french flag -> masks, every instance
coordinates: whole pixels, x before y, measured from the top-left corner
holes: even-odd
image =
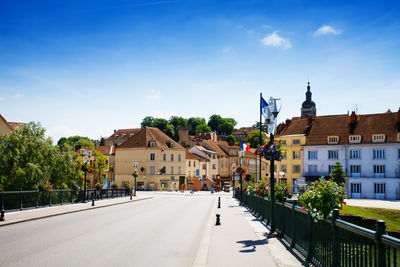
[[[241,141],[240,147],[242,151],[250,151],[250,147],[246,144],[242,142]]]

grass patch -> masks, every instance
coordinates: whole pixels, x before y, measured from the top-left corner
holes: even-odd
[[[357,207],[355,206],[343,206],[343,208],[340,212],[340,214],[342,214],[357,215],[365,218],[381,220],[385,220],[387,228],[385,228],[389,231],[400,231],[400,210],[387,209],[377,208]]]

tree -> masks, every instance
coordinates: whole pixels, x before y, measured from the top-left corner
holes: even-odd
[[[224,121],[222,124],[218,125],[218,134],[224,135],[228,135],[232,134],[232,133],[234,129],[234,127],[231,122],[227,121]]]
[[[218,126],[224,123],[224,119],[219,115],[214,114],[211,116],[210,117],[208,122],[208,126],[212,129],[211,130],[215,132],[218,130]]]
[[[102,136],[100,142],[100,146],[104,146],[105,144],[105,140]]]
[[[182,117],[175,116],[171,116],[168,122],[170,124],[174,126],[175,130],[177,130],[179,128],[183,127],[187,127],[187,123],[188,123],[187,119],[186,119]]]
[[[264,123],[262,123],[262,131],[264,132],[268,132],[268,125]],[[260,129],[260,122],[257,122],[253,125],[251,126],[258,130]]]
[[[247,137],[247,141],[249,142],[251,148],[257,148],[261,145],[264,145],[266,142],[265,134],[266,133],[262,132],[262,144],[260,144],[260,131],[258,130],[254,130],[250,132]]]
[[[341,186],[344,186],[346,179],[345,173],[344,172],[342,168],[343,167],[341,163],[340,162],[336,162],[335,168],[331,170],[331,172],[330,176],[334,182]]]
[[[141,127],[141,128],[148,127],[154,127],[154,120],[155,120],[152,116],[148,116],[146,117],[142,120]]]
[[[236,141],[235,137],[233,135],[229,135],[226,137],[226,141],[227,141],[229,145],[234,145]]]
[[[202,133],[207,133],[211,132],[211,128],[206,124],[199,124],[201,125],[197,125],[195,129],[195,133],[197,134]]]
[[[175,132],[176,134],[177,130],[175,130],[174,126],[170,124],[168,124],[165,129],[164,133],[170,137],[170,138],[174,138],[175,136]]]
[[[93,148],[94,146],[93,142],[88,137],[84,137],[76,135],[77,136],[71,136],[67,138],[65,137],[61,137],[57,143],[57,145],[61,147],[62,146],[66,144],[68,144],[72,149],[77,146],[85,147],[89,147]]]
[[[154,121],[154,127],[155,127],[159,129],[165,133],[168,123],[169,122],[165,119],[161,118],[155,118]]]
[[[206,124],[206,122],[204,118],[196,117],[192,117],[188,119],[187,127],[189,128],[189,133],[190,135],[194,135],[196,132],[196,128],[197,126],[202,124]]]
[[[94,160],[89,168],[89,171],[93,173],[95,183],[100,182],[102,182],[102,179],[106,169],[108,168],[108,164],[106,164],[107,157],[105,156],[100,152],[96,150],[93,150],[94,158]]]
[[[0,182],[4,187],[5,190],[17,190],[20,188],[27,190],[35,189],[41,181],[45,180],[54,185],[54,188],[63,188],[72,186],[75,182],[79,181],[80,172],[77,154],[71,150],[70,146],[66,143],[61,146],[53,146],[51,138],[45,138],[45,129],[38,123],[30,122],[25,128],[15,131],[9,135],[0,137]]]
[[[234,128],[237,124],[237,121],[235,119],[231,118],[225,118],[224,120],[231,123],[233,126]]]

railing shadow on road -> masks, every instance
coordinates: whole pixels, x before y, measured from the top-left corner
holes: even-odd
[[[245,240],[235,242],[243,245],[243,249],[238,251],[241,253],[252,253],[256,251],[256,247],[258,246],[262,246],[267,244],[268,243],[267,239],[262,239],[264,240]]]

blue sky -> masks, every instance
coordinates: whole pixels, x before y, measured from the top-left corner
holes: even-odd
[[[284,120],[300,114],[300,107],[305,98],[306,85],[309,78],[318,115],[343,114],[357,106],[359,114],[398,111],[400,100],[400,3],[395,1],[224,1],[220,0],[152,1],[48,1],[38,0],[26,1],[0,0],[0,113],[9,121],[40,121],[56,142],[60,137],[78,134],[95,138],[112,134],[113,129],[139,127],[142,119],[147,115],[168,118],[172,115],[208,117],[213,114],[236,118],[239,126],[249,126],[259,119],[259,92],[267,98],[271,96],[282,98],[283,104],[279,119]]]

